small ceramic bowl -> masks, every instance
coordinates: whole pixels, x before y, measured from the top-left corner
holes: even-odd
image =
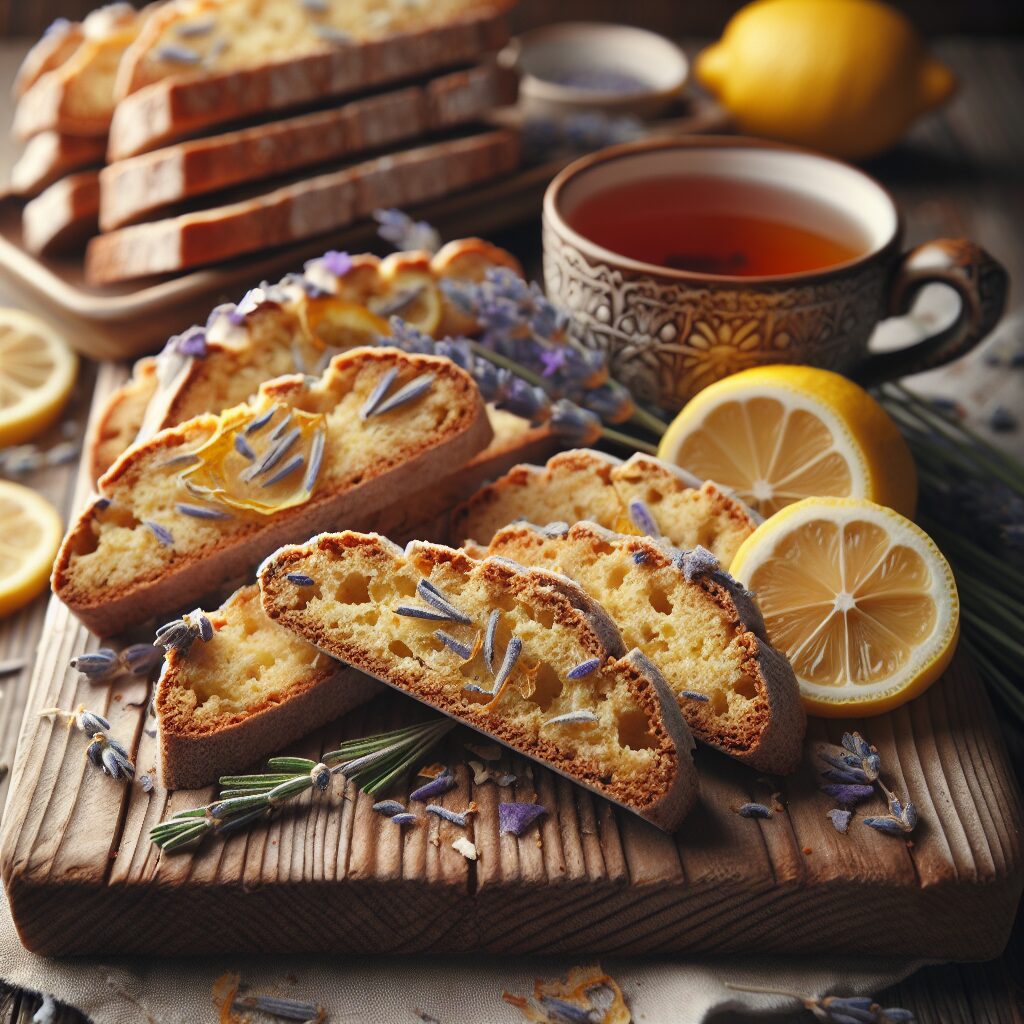
[[[520,36],[512,45],[511,57],[521,74],[520,101],[526,117],[557,117],[595,111],[648,118],[662,112],[684,88],[690,68],[686,57],[678,47],[660,35],[634,27],[592,22],[569,22],[536,28]]]

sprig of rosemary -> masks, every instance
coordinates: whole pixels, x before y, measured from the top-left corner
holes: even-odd
[[[329,786],[332,776],[339,774],[356,783],[362,791],[372,795],[383,790],[405,774],[435,746],[457,723],[445,718],[343,743],[338,749],[324,754],[319,762],[307,758],[283,756],[269,759],[264,773],[223,777],[219,780],[221,789],[218,799],[207,805],[181,811],[157,825],[150,832],[150,840],[167,853],[197,844],[209,834],[228,835],[241,830],[269,816],[275,808],[313,788],[323,793]]]

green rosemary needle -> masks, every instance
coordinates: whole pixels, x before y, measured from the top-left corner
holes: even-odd
[[[219,798],[207,805],[177,812],[169,819],[154,826],[150,833],[150,840],[165,852],[180,850],[197,843],[210,834],[229,835],[267,817],[274,809],[311,789],[327,789],[331,775],[339,774],[353,781],[367,794],[379,792],[408,771],[456,725],[451,719],[440,719],[381,734],[348,741],[335,750],[324,754],[320,762],[298,757],[276,757],[269,760],[267,773],[221,777]]]

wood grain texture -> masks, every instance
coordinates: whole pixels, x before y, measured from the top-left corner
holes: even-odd
[[[766,779],[708,750],[698,751],[703,798],[678,835],[667,835],[521,758],[509,754],[504,766],[516,774],[515,798],[543,802],[550,814],[522,839],[498,834],[497,803],[509,794],[471,783],[467,752],[456,738],[445,753],[460,782],[442,803],[459,811],[474,799],[481,809],[468,832],[481,854],[472,864],[450,846],[463,830],[433,817],[404,832],[371,810],[373,800],[338,778],[324,797],[306,796],[260,828],[178,855],[162,855],[148,840],[148,829],[177,810],[209,801],[213,790],[178,792],[119,785],[84,760],[85,736],[35,712],[44,707],[86,705],[111,719],[113,733],[133,750],[140,774],[155,768],[155,740],[145,732],[146,684],[133,680],[94,685],[66,667],[72,655],[97,644],[61,604],[51,600],[33,673],[0,847],[0,863],[21,939],[31,949],[48,954],[138,952],[164,955],[234,951],[298,952],[328,949],[345,952],[482,951],[617,953],[816,951],[825,940],[836,951],[860,949],[862,928],[884,917],[888,925],[874,934],[876,952],[980,960],[998,954],[1007,940],[1024,879],[1021,843],[1021,803],[984,690],[963,658],[920,700],[863,726],[881,752],[890,784],[917,802],[923,821],[911,844],[880,835],[855,822],[848,837],[833,832],[810,751],[817,740],[837,741],[849,723],[812,722],[804,766],[784,781]],[[343,738],[392,727],[424,715],[420,706],[395,693],[300,743],[295,753],[314,757]],[[787,808],[767,821],[740,818],[734,810],[748,800],[768,801],[777,788]],[[123,378],[123,369],[108,364],[99,371],[94,410]],[[130,927],[81,928],[95,914]],[[83,476],[75,502],[90,490]]]

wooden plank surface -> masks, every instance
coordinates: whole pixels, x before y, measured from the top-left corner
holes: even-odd
[[[837,835],[825,815],[833,803],[818,790],[820,768],[810,752],[816,740],[836,741],[850,724],[812,720],[803,770],[783,780],[767,780],[709,750],[697,752],[703,790],[700,805],[676,836],[666,835],[517,757],[509,757],[520,798],[541,800],[551,811],[540,829],[519,839],[498,834],[495,786],[473,786],[465,750],[455,740],[446,752],[460,783],[443,801],[457,811],[475,799],[481,808],[467,833],[479,843],[480,861],[468,862],[450,844],[464,831],[435,818],[404,832],[371,810],[372,800],[340,779],[322,800],[308,795],[261,827],[180,855],[162,855],[148,841],[148,829],[178,809],[207,802],[211,791],[171,793],[115,783],[84,760],[85,737],[37,711],[85,705],[107,717],[143,773],[155,767],[155,741],[145,733],[146,685],[135,680],[96,685],[67,667],[71,657],[98,644],[58,601],[50,600],[29,687],[27,711],[11,778],[12,796],[4,818],[0,863],[18,930],[27,947],[46,954],[137,952],[159,954],[252,951],[301,952],[327,948],[347,952],[454,951],[620,953],[814,951],[827,941],[837,951],[856,952],[861,941],[857,924],[884,914],[890,923],[874,940],[878,953],[978,960],[998,955],[1007,940],[1024,879],[1021,802],[987,698],[962,657],[926,697],[863,726],[881,752],[890,786],[911,796],[924,818],[911,843],[884,837],[856,823],[848,836]],[[366,710],[305,740],[296,752],[313,757],[345,737],[381,731],[423,716],[418,704],[388,693]],[[767,822],[740,818],[735,809],[749,800],[766,801],[777,788],[787,809]],[[94,411],[123,377],[123,367],[105,363],[94,388]],[[96,914],[133,920],[132,929],[81,929],[73,924]],[[76,505],[92,490],[84,473],[77,483]],[[835,935],[836,914],[851,926]]]
[[[893,188],[907,213],[910,241],[967,230],[973,232],[1014,269],[1024,265],[1024,249],[1015,226],[1024,210],[1024,195],[1019,184],[1019,169],[1024,152],[1024,139],[1016,128],[1022,92],[1019,71],[1024,54],[1021,44],[1006,40],[982,42],[952,40],[939,47],[965,80],[963,96],[948,112],[922,125],[914,134],[914,143],[870,168]],[[910,1007],[921,1024],[957,1021],[1020,1022],[1021,966],[1024,962],[1024,947],[1018,937],[1004,958],[985,965],[952,965],[927,969],[882,996],[883,1003]],[[0,682],[5,697],[0,702],[0,760],[13,758],[11,735],[16,732],[27,694],[28,673]],[[11,652],[32,653],[44,616],[42,602],[4,623],[0,632],[0,659]],[[68,502],[66,470],[54,470],[31,478],[64,508]],[[33,996],[14,994],[3,1020],[28,1021],[39,1003]],[[993,399],[1015,394],[1012,375],[1006,375]],[[517,237],[521,254],[528,257],[534,234],[530,230]],[[1020,314],[1021,295],[1014,293],[1009,327]],[[60,1023],[81,1018],[69,1011],[58,1016]],[[1009,732],[1018,754],[1021,750],[1019,733]],[[9,292],[1,297],[16,304],[19,295]],[[874,935],[879,923],[875,921],[868,935]],[[594,837],[585,835],[583,846]]]

